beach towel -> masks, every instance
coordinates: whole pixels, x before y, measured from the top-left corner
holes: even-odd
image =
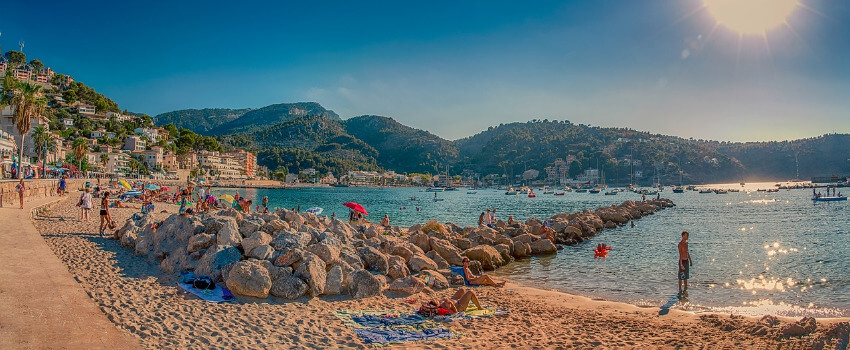
[[[441,326],[433,320],[414,313],[409,313],[390,310],[370,310],[348,311],[335,311],[335,315],[354,331],[365,343],[370,344],[374,343],[381,344],[398,343],[450,338],[456,336],[456,334]]]
[[[466,276],[464,272],[464,268],[461,266],[451,266],[449,270],[453,273],[458,274],[463,277],[464,283],[467,286],[471,286],[475,287],[476,286],[480,286],[480,284],[474,284],[470,283]]]
[[[440,339],[446,339],[454,337],[454,334],[448,329],[438,327],[430,329],[407,331],[409,330],[372,328],[356,329],[353,331],[367,344],[377,343],[382,344],[411,342]]]
[[[186,283],[178,282],[178,286],[182,289],[197,296],[202,299],[207,301],[216,303],[233,301],[234,299],[232,294],[226,289],[220,286],[216,285],[215,289],[210,290],[208,289],[199,289],[195,288],[192,284]]]

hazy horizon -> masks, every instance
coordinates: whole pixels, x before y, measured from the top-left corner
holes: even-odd
[[[9,16],[0,26],[2,50],[18,49],[18,41],[24,41],[28,60],[38,58],[57,71],[70,75],[118,102],[121,108],[152,115],[183,109],[259,107],[293,101],[315,101],[343,116],[382,115],[450,140],[471,136],[491,126],[534,119],[567,120],[577,124],[626,128],[679,137],[733,142],[794,140],[850,130],[850,44],[850,4],[841,0],[780,1],[789,12],[777,14],[778,5],[760,0],[761,8],[724,12],[716,0],[664,0],[656,2],[536,2],[528,6],[505,2],[468,2],[443,6],[389,2],[312,4],[308,3],[249,4],[182,2],[167,6],[126,3],[33,3],[13,0],[6,8],[12,13],[40,13],[38,22],[22,16]],[[59,34],[50,23],[64,23]],[[101,21],[78,20],[85,17],[105,19]]]

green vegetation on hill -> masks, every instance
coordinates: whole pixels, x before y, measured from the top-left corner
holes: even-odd
[[[347,132],[353,136],[363,141],[377,150],[377,163],[387,168],[405,172],[437,173],[445,171],[445,167],[456,162],[458,155],[458,150],[452,142],[441,138],[426,131],[412,128],[399,123],[393,119],[388,117],[370,115],[352,118],[343,122]]]
[[[247,112],[235,119],[211,129],[209,133],[213,135],[220,135],[242,133],[246,133],[263,129],[268,127],[288,120],[293,118],[307,116],[322,116],[332,120],[340,120],[339,116],[332,111],[326,109],[319,104],[314,102],[300,102],[298,103],[292,103],[276,104],[253,110]]]
[[[224,124],[233,121],[253,109],[248,108],[242,109],[206,108],[204,109],[190,109],[180,110],[159,114],[154,118],[159,125],[174,124],[175,126],[185,128],[197,133],[207,134],[212,130]]]
[[[61,93],[63,98],[67,103],[72,104],[78,101],[95,106],[97,113],[115,112],[118,113],[121,111],[117,103],[97,92],[92,88],[80,82],[74,81],[69,84]]]

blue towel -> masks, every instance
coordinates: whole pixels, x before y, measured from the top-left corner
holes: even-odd
[[[399,326],[413,326],[421,324],[428,321],[426,318],[418,314],[400,315],[397,317],[388,317],[380,315],[366,314],[351,317],[353,321],[364,327],[371,328],[375,328],[384,327],[389,328]]]
[[[374,328],[364,329],[355,329],[354,331],[366,344],[375,343],[397,343],[451,338],[455,335],[447,329],[438,327],[429,329],[419,330],[383,329]]]
[[[461,266],[451,266],[450,269],[451,272],[462,276],[465,284],[467,286],[480,286],[480,284],[474,284],[470,283],[466,276],[464,272],[464,268]]]

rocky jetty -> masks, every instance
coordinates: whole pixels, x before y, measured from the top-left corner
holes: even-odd
[[[454,284],[463,284],[462,278],[449,272],[450,265],[460,265],[464,256],[470,258],[473,273],[495,269],[517,259],[537,255],[553,254],[564,245],[580,243],[607,228],[614,228],[674,205],[669,199],[659,199],[645,202],[626,201],[618,205],[580,212],[559,214],[549,218],[555,242],[540,237],[544,222],[535,218],[509,225],[499,220],[493,227],[461,227],[452,223],[441,224],[434,221],[404,229],[395,228],[388,231],[378,225],[352,225],[340,220],[282,209],[274,213],[244,215],[232,209],[215,211],[199,215],[172,215],[157,223],[151,215],[129,220],[115,233],[122,245],[134,250],[135,254],[155,260],[165,273],[176,273],[189,269],[200,275],[208,275],[236,294],[259,298],[272,296],[287,299],[314,296],[347,294],[354,298],[364,298],[381,294],[384,290],[412,294],[428,289],[445,289]]]

